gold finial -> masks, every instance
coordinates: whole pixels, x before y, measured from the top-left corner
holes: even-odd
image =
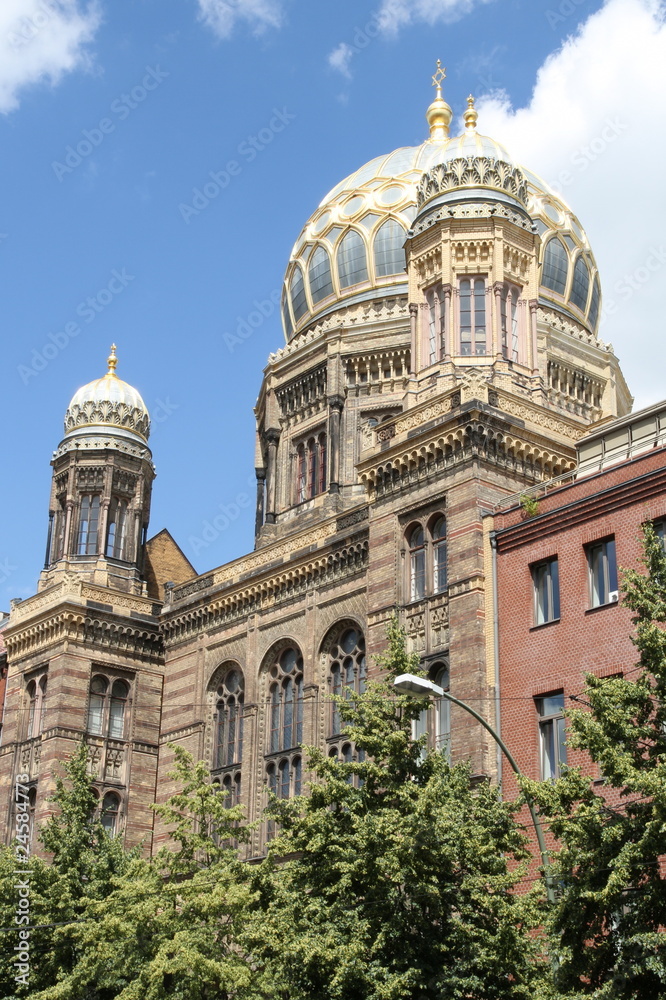
[[[475,131],[478,119],[478,113],[475,108],[475,98],[470,94],[467,99],[467,103],[468,107],[463,116],[466,128],[469,131]]]
[[[111,352],[109,356],[107,361],[108,365],[108,375],[115,375],[116,374],[115,370],[117,366],[116,345],[112,343],[111,348]]]
[[[433,85],[436,89],[436,96],[427,111],[426,116],[430,131],[430,139],[437,141],[443,141],[449,137],[449,128],[453,115],[452,110],[443,98],[442,93],[442,82],[446,77],[446,70],[441,66],[441,62],[438,58],[436,71],[432,78]]]

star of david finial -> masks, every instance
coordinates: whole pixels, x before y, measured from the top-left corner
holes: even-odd
[[[432,77],[432,85],[437,88],[437,96],[441,97],[442,82],[446,77],[446,68],[441,66],[441,62],[438,58],[437,63],[437,68],[435,73]]]

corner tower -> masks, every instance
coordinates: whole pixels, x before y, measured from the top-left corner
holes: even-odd
[[[140,595],[145,592],[142,577],[152,484],[155,474],[148,442],[150,423],[148,411],[139,392],[117,376],[116,348],[113,344],[108,361],[108,371],[104,376],[85,385],[76,392],[66,411],[64,425],[65,435],[52,457],[53,475],[49,516],[49,528],[45,564],[39,583],[40,590],[53,586],[64,573],[76,573],[88,582]]]

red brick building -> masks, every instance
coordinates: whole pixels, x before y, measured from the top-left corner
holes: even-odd
[[[498,678],[501,734],[522,772],[535,779],[557,776],[562,759],[571,764],[584,763],[584,757],[563,746],[564,713],[583,691],[586,672],[602,677],[634,672],[638,654],[631,641],[631,612],[621,604],[621,570],[640,566],[642,523],[652,519],[660,529],[666,518],[666,403],[660,404],[608,423],[584,436],[578,444],[578,467],[574,476],[532,489],[497,506],[490,536],[494,552],[496,663]],[[503,786],[506,798],[513,798],[517,791],[514,774],[504,763]]]

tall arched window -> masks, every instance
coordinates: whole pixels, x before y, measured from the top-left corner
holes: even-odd
[[[243,722],[244,680],[241,671],[233,667],[225,676],[217,691],[217,705],[215,767],[220,768],[238,765],[242,762],[243,740]]]
[[[471,279],[464,278],[460,282],[459,290],[460,340],[460,352],[462,356],[473,355],[486,355],[486,283],[484,278],[478,277]]]
[[[308,458],[307,481],[307,487],[308,497],[313,498],[317,493],[317,489],[319,481],[319,451],[317,441],[312,437],[308,442],[307,446]]]
[[[229,774],[225,775],[221,783],[221,787],[225,794],[224,804],[226,808],[232,808],[240,805],[240,787],[241,775],[238,773],[234,775]]]
[[[110,738],[119,739],[123,739],[124,735],[126,706],[129,693],[129,687],[125,681],[121,680],[117,680],[112,683],[109,710],[109,715],[108,734]]]
[[[350,230],[342,240],[338,247],[337,262],[340,288],[345,288],[367,280],[368,274],[366,248],[363,239],[357,231]]]
[[[26,738],[30,739],[39,735],[43,732],[45,726],[46,714],[46,701],[47,677],[44,673],[40,678],[36,678],[30,681],[27,686],[26,691],[29,700],[28,705],[28,721]]]
[[[403,272],[406,266],[405,253],[403,248],[405,240],[405,231],[397,221],[389,218],[377,231],[374,241],[374,250],[375,272],[377,277],[399,274]]]
[[[432,554],[432,593],[436,594],[445,591],[447,587],[447,548],[446,521],[444,517],[438,517],[431,528]]]
[[[78,532],[77,555],[83,555],[98,554],[98,538],[100,503],[100,495],[82,495],[80,503],[79,526]]]
[[[444,356],[446,352],[446,304],[442,286],[439,284],[425,291],[425,308],[424,312],[425,330],[425,354],[428,364],[433,364]]]
[[[327,459],[326,434],[322,432],[319,436],[317,441],[318,455],[318,471],[317,494],[325,493],[327,482]]]
[[[515,361],[519,360],[518,313],[519,290],[515,285],[504,284],[501,291],[500,301],[501,305],[501,322],[502,354],[505,359]]]
[[[554,237],[547,243],[544,255],[541,285],[561,295],[565,294],[568,277],[569,263],[569,256],[565,247],[558,237]]]
[[[102,804],[101,815],[101,823],[109,836],[113,837],[117,835],[119,831],[120,799],[116,793],[110,792],[105,794]]]
[[[441,697],[435,700],[434,711],[435,716],[434,739],[435,748],[448,756],[450,752],[450,739],[451,735],[450,718],[450,702],[446,699]],[[449,691],[449,670],[444,664],[437,664],[432,670],[434,682],[445,691]]]
[[[599,315],[600,297],[600,285],[599,276],[596,274],[594,281],[589,312],[588,318],[589,322],[593,329],[596,328]]]
[[[294,271],[290,285],[292,306],[294,317],[296,324],[304,316],[308,308],[303,277],[301,269],[297,266]]]
[[[91,679],[89,697],[87,723],[87,732],[93,735],[104,736],[113,739],[121,740],[125,738],[125,731],[127,708],[130,692],[129,684],[125,680],[117,679],[111,681],[105,676],[98,674]]]
[[[301,443],[297,448],[296,459],[296,502],[300,503],[305,501],[307,497],[306,480],[306,451],[305,444]]]
[[[575,263],[570,301],[584,312],[587,306],[590,279],[588,266],[583,256],[579,256]]]
[[[329,652],[330,689],[332,695],[350,698],[365,691],[367,675],[366,670],[365,639],[358,628],[345,628]],[[339,705],[333,701],[331,705],[330,726],[329,736],[334,737],[339,735],[342,728]]]
[[[325,432],[321,432],[317,437],[311,437],[307,442],[299,444],[296,449],[296,503],[303,502],[325,492],[327,485],[327,440]]]
[[[118,559],[123,559],[125,555],[125,550],[128,504],[126,500],[114,498],[111,503],[109,510],[109,519],[107,533],[106,556]]]
[[[270,673],[269,701],[270,735],[268,752],[273,753],[294,748],[300,745],[302,738],[303,714],[303,662],[299,651],[294,648],[287,648],[282,652],[277,661],[271,668]]]
[[[425,597],[426,567],[425,535],[421,525],[417,525],[411,530],[408,541],[409,547],[410,596],[411,601],[421,600]]]
[[[66,510],[59,503],[55,513],[54,521],[52,549],[50,560],[51,564],[63,558],[65,545]]]
[[[330,259],[328,253],[323,247],[319,246],[314,251],[310,259],[308,273],[311,295],[313,303],[317,303],[333,293],[333,289]]]

